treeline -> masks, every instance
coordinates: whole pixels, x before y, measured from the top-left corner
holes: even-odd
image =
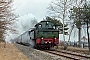
[[[11,27],[13,27],[13,23],[14,23],[17,17],[13,12],[12,6],[14,6],[12,4],[13,0],[0,0],[0,42],[5,40],[4,36],[5,36],[7,30],[13,32],[17,31],[13,28]],[[10,27],[10,25],[11,25],[11,26]]]

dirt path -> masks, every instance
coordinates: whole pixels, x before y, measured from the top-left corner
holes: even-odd
[[[16,46],[13,45],[15,44],[9,44],[7,43],[5,48],[4,49],[4,44],[3,43],[1,44],[0,42],[0,60],[28,60],[28,59],[23,53],[18,50]]]

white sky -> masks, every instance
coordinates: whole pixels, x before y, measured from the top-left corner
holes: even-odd
[[[31,14],[35,16],[36,18],[36,19],[40,20],[44,18],[45,18],[45,16],[47,12],[47,8],[52,0],[14,0],[14,6],[16,13],[20,15],[21,16],[28,15],[26,14]]]

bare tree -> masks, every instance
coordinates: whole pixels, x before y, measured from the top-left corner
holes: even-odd
[[[76,0],[75,3],[76,1],[76,6],[72,6],[74,7],[70,10],[73,10],[72,15],[73,16],[72,19],[73,20],[75,25],[78,29],[78,37],[79,35],[78,40],[79,46],[80,48],[81,35],[82,22],[81,24],[82,20],[81,17],[82,11],[81,13],[82,8],[85,3],[85,0]],[[74,12],[75,12],[75,13],[74,14]]]
[[[71,3],[71,0],[54,0],[54,2],[53,0],[48,8],[50,10],[48,11],[50,16],[53,17],[59,18],[62,22],[63,24],[63,37],[65,42],[64,31],[64,24],[67,22],[64,22],[69,20],[69,16],[68,18],[69,14],[69,10],[72,5],[74,2],[72,1]]]
[[[16,18],[17,18],[12,9],[12,5],[11,5],[13,1],[14,0],[0,0],[0,41],[2,41],[3,40],[4,42],[4,34],[6,34],[6,30],[8,30],[12,32],[13,32],[17,31],[12,27],[14,22],[15,22]]]

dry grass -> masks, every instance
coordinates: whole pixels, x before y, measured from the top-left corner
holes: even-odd
[[[65,50],[70,51],[81,53],[84,54],[89,54],[89,49],[82,48],[70,46],[69,45],[67,49]],[[64,47],[65,46],[60,46],[58,47],[59,51],[61,48],[63,51]]]
[[[28,59],[23,53],[18,50],[16,46],[13,45],[15,44],[8,44],[7,42],[5,46],[5,43],[0,43],[0,60],[28,60]]]

